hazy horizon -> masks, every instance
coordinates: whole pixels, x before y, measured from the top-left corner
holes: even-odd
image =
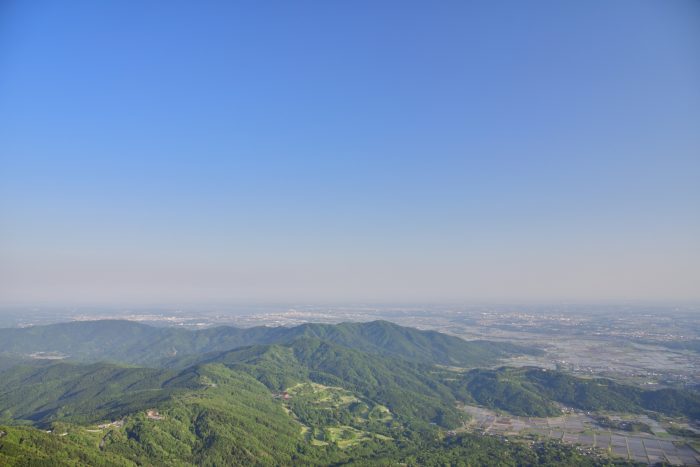
[[[469,303],[478,302],[700,302],[700,5],[696,2],[521,2],[387,3],[167,4],[9,2],[0,5],[0,304],[327,302]]]

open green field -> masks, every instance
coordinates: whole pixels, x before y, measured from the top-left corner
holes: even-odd
[[[290,398],[285,401],[285,407],[302,425],[302,433],[312,444],[321,445],[332,443],[343,449],[371,439],[391,440],[392,438],[376,431],[383,431],[394,421],[394,417],[388,408],[383,405],[362,400],[352,393],[342,388],[322,385],[314,382],[305,382],[289,387],[286,391]]]

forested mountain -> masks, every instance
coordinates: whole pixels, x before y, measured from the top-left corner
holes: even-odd
[[[43,426],[54,420],[68,420],[78,423],[86,423],[106,419],[113,419],[164,401],[177,389],[167,382],[178,374],[171,371],[146,368],[130,368],[104,363],[87,364],[57,363],[46,365],[20,365],[0,373],[0,420],[7,421],[13,420],[29,422]]]
[[[554,444],[537,445],[533,448],[466,434],[444,439],[428,427],[418,428],[411,424],[410,415],[400,416],[392,412],[385,412],[382,418],[363,417],[362,409],[382,407],[363,397],[353,398],[346,393],[341,396],[351,398],[349,405],[329,413],[326,406],[318,407],[321,399],[305,400],[300,396],[284,405],[267,387],[246,373],[234,371],[219,362],[195,366],[174,376],[169,372],[145,374],[138,369],[119,369],[113,366],[76,365],[70,374],[65,364],[52,365],[49,372],[39,368],[36,375],[24,374],[38,385],[39,378],[65,394],[52,396],[64,401],[68,410],[58,413],[52,424],[40,423],[52,433],[26,427],[0,427],[0,463],[24,465],[30,459],[32,465],[235,465],[326,465],[330,464],[391,465],[398,463],[438,465],[460,461],[477,465],[595,465],[603,462],[582,455],[572,448]],[[96,373],[113,379],[102,387],[113,386],[116,400],[125,400],[153,389],[160,384],[162,398],[134,398],[134,405],[119,407],[124,413],[103,412],[98,405],[82,406],[96,395],[86,383]],[[356,436],[354,440],[331,442],[330,436],[342,429]],[[96,429],[96,423],[115,420],[119,422],[104,429]],[[146,382],[133,386],[138,376],[145,376]],[[116,393],[125,388],[128,392],[120,399]],[[73,386],[68,382],[75,376],[80,383]],[[157,409],[154,415],[145,412],[147,407]],[[114,410],[114,405],[107,403],[108,410]]]
[[[557,403],[592,410],[654,411],[669,414],[696,414],[700,405],[697,394],[689,391],[646,391],[605,380],[584,380],[557,372],[530,368],[489,370],[445,367],[444,361],[494,360],[501,350],[489,343],[468,342],[441,334],[410,329],[383,322],[253,329],[217,328],[197,332],[158,328],[117,321],[26,329],[18,335],[2,330],[11,340],[2,343],[4,350],[18,352],[0,359],[0,422],[8,427],[0,427],[0,463],[42,465],[269,465],[382,464],[438,464],[462,459],[475,464],[501,465],[595,463],[600,461],[559,445],[507,445],[496,440],[465,434],[444,435],[460,426],[466,418],[458,403],[475,403],[517,414],[550,415],[560,413]],[[183,349],[211,349],[229,342],[259,341],[251,345],[171,357],[160,366],[144,367],[102,362],[32,360],[20,357],[20,349],[34,349],[44,337],[46,351],[94,350],[111,361],[109,349],[137,361],[139,348],[160,348],[179,342]],[[83,345],[71,344],[71,334],[86,337]],[[46,329],[59,329],[59,334],[51,337]],[[96,345],[101,338],[108,342],[103,349]],[[161,339],[145,343],[140,338]]]
[[[583,454],[573,447],[552,442],[538,443],[532,447],[503,442],[495,438],[464,434],[444,439],[428,438],[417,438],[405,440],[400,443],[368,443],[352,450],[344,450],[331,446],[304,446],[293,440],[287,449],[280,449],[280,441],[290,440],[283,435],[264,439],[271,444],[261,444],[253,432],[221,437],[206,443],[194,442],[182,433],[183,442],[177,438],[178,428],[169,426],[164,430],[153,422],[146,422],[141,425],[134,425],[122,431],[110,431],[105,444],[101,443],[102,436],[78,431],[70,425],[57,425],[59,429],[71,430],[57,435],[26,427],[0,426],[0,465],[43,467],[168,465],[177,466],[201,465],[205,466],[234,465],[257,466],[279,465],[422,466],[462,465],[511,467],[522,466],[616,466],[635,465],[624,461],[615,461]],[[223,416],[218,422],[224,423],[228,420]],[[207,428],[224,428],[217,424]]]
[[[0,353],[23,355],[39,352],[59,352],[76,361],[108,361],[124,363],[155,364],[171,357],[226,350],[257,344],[288,343],[303,337],[312,337],[368,352],[399,357],[428,363],[465,366],[482,366],[496,362],[499,358],[521,353],[538,353],[538,349],[503,342],[469,341],[432,331],[425,331],[404,327],[385,321],[362,323],[344,323],[336,325],[318,324],[305,324],[294,327],[255,327],[246,329],[224,326],[192,331],[173,327],[157,327],[121,320],[100,320],[75,322],[23,328],[0,329]]]
[[[180,370],[125,367],[105,363],[87,364],[66,363],[19,365],[0,374],[0,420],[22,420],[44,424],[57,419],[83,423],[117,418],[159,403],[183,392],[208,388],[201,377],[212,365],[225,368],[227,374],[238,377],[253,377],[264,385],[269,393],[282,391],[299,383],[310,381],[323,385],[342,387],[360,396],[385,405],[406,423],[437,423],[446,427],[455,427],[462,418],[450,389],[431,374],[432,367],[419,363],[361,352],[312,338],[302,338],[290,343],[247,347],[204,357],[201,362]]]

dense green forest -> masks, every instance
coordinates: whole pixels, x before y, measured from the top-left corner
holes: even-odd
[[[99,447],[98,437],[72,432],[63,436],[25,427],[0,427],[0,465],[41,467],[72,466],[202,465],[207,466],[236,465],[288,465],[296,463],[302,465],[393,466],[399,465],[418,466],[481,466],[488,465],[509,467],[535,465],[551,467],[568,466],[614,466],[635,465],[624,461],[607,459],[583,454],[573,447],[551,442],[539,443],[532,446],[504,443],[496,438],[465,434],[444,439],[430,438],[407,438],[395,443],[369,443],[351,450],[303,445],[294,442],[281,452],[264,445],[264,451],[256,451],[255,432],[240,440],[220,438],[206,443],[199,443],[191,450],[191,445],[174,441],[174,437],[159,430],[149,435],[149,439],[142,439],[139,432],[116,433],[107,437],[109,441],[104,447]],[[153,445],[169,439],[171,444]],[[273,447],[280,447],[277,441]]]
[[[522,415],[548,416],[560,413],[559,404],[587,410],[608,410],[697,416],[700,399],[694,391],[666,390],[648,391],[602,379],[580,379],[560,372],[529,368],[476,369],[447,367],[444,362],[491,361],[516,350],[485,343],[467,343],[457,338],[401,327],[380,321],[364,325],[310,326],[283,329],[255,328],[249,332],[266,341],[275,333],[279,341],[173,356],[147,367],[121,363],[35,360],[7,352],[0,361],[0,424],[0,463],[14,465],[279,465],[376,464],[445,465],[601,464],[609,461],[584,456],[575,449],[551,443],[530,446],[456,432],[466,419],[458,403],[470,403]],[[103,327],[117,326],[123,333],[113,335],[108,346],[121,355],[137,355],[120,342],[133,343],[136,338],[128,333],[164,333],[163,329],[110,321],[104,326],[80,322],[77,330],[87,326],[99,333]],[[185,335],[192,348],[213,348],[211,336],[231,333],[231,328],[215,328],[208,334],[183,334],[191,331],[173,330],[169,337]],[[37,350],[17,340],[4,348]],[[52,346],[69,339],[65,333],[56,337]]]
[[[196,360],[201,353],[221,351],[258,344],[288,343],[300,338],[315,338],[371,353],[394,356],[422,362],[475,367],[495,363],[499,358],[516,354],[536,354],[542,352],[535,348],[502,342],[468,341],[433,331],[424,331],[401,326],[385,321],[331,325],[310,323],[294,327],[257,327],[244,329],[224,326],[192,331],[173,327],[155,327],[133,322],[118,320],[101,320],[57,324],[24,328],[0,329],[0,354],[25,355],[34,352],[59,352],[73,360],[86,362],[109,361],[117,363],[148,364],[165,364],[170,358],[191,355]]]
[[[501,368],[496,370],[475,369],[468,372],[451,384],[456,397],[463,400],[472,400],[483,406],[503,410],[516,415],[547,416],[558,414],[560,410],[554,402],[558,402],[566,406],[588,411],[613,411],[635,413],[651,411],[673,416],[688,416],[692,418],[700,418],[700,395],[695,391],[672,389],[646,390],[633,386],[620,384],[605,378],[585,379],[575,377],[562,372],[535,368]]]

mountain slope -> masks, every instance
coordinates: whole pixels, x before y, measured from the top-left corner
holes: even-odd
[[[534,368],[501,368],[497,370],[488,370],[478,369],[469,371],[460,378],[450,382],[456,398],[467,401],[471,400],[487,407],[504,410],[516,415],[531,416],[550,416],[560,414],[560,410],[555,403],[588,411],[609,411],[639,413],[646,411],[658,412],[671,416],[685,416],[693,418],[700,418],[700,395],[694,391],[670,389],[647,390],[602,378],[590,379],[578,378],[561,372]]]
[[[572,449],[557,445],[511,446],[493,439],[464,435],[441,438],[445,431],[459,426],[463,420],[457,402],[475,403],[525,415],[557,415],[559,403],[582,408],[639,412],[653,410],[668,414],[696,414],[700,403],[692,391],[647,391],[602,380],[588,380],[534,368],[457,371],[424,360],[456,358],[453,350],[440,347],[450,339],[381,322],[362,325],[319,326],[311,325],[288,328],[257,328],[246,338],[245,331],[219,327],[202,334],[136,325],[136,336],[165,340],[184,337],[188,345],[206,348],[236,339],[273,340],[277,342],[171,358],[171,368],[147,368],[105,363],[49,362],[5,357],[0,376],[0,422],[35,426],[0,428],[0,463],[10,465],[318,465],[354,463],[361,465],[430,464],[519,465],[596,464],[596,460],[582,457]],[[126,342],[140,343],[127,335],[110,342],[113,348]],[[85,328],[103,337],[101,327],[88,322]],[[133,323],[117,323],[118,328],[127,333]],[[407,359],[396,356],[403,351],[412,351]],[[56,342],[66,339],[65,327]],[[156,345],[154,341],[139,344],[143,347]],[[34,428],[52,429],[49,434]]]
[[[462,418],[450,389],[431,376],[432,366],[361,352],[312,338],[301,338],[287,345],[253,346],[204,356],[200,362],[181,370],[167,370],[126,367],[106,363],[88,364],[67,363],[24,365],[5,371],[0,379],[0,421],[23,421],[45,425],[51,421],[62,420],[83,423],[115,418],[162,403],[182,394],[198,393],[209,387],[202,381],[201,373],[212,365],[224,365],[231,377],[254,378],[267,388],[268,397],[299,383],[312,382],[345,389],[363,398],[385,405],[405,423],[422,424],[435,423],[449,427],[455,427]]]
[[[156,444],[170,439],[162,430],[150,425],[141,428],[153,431],[153,440],[145,445],[151,449],[140,450],[138,443],[144,441],[133,432],[111,430],[103,449],[99,447],[99,441],[93,437],[78,433],[79,427],[69,427],[73,431],[63,436],[27,427],[12,427],[0,426],[0,465],[44,467],[166,465],[175,466],[208,465],[254,466],[277,465],[339,465],[372,466],[417,465],[433,466],[454,465],[505,466],[530,466],[557,467],[564,465],[587,467],[602,466],[623,466],[635,464],[620,460],[611,463],[609,459],[583,454],[574,447],[554,442],[538,443],[530,447],[514,443],[506,444],[494,437],[463,434],[442,440],[433,438],[416,438],[394,443],[377,443],[344,451],[339,449],[305,446],[288,455],[267,449],[264,453],[251,451],[231,438],[226,440],[233,448],[216,449],[213,453],[195,448],[192,454],[188,454],[186,443],[176,445]],[[168,450],[181,447],[184,452]],[[166,450],[158,446],[166,446]]]
[[[83,458],[82,465],[101,465],[92,460],[97,452],[104,458],[113,460],[108,465],[129,465],[133,462],[139,465],[288,465],[295,461],[307,464],[318,464],[314,459],[326,456],[326,450],[305,445],[300,425],[284,411],[280,403],[272,398],[267,388],[250,376],[234,373],[222,366],[207,365],[191,371],[179,382],[197,383],[198,390],[169,392],[166,399],[147,401],[140,410],[124,414],[123,425],[99,429],[95,425],[99,418],[88,424],[75,425],[83,416],[77,417],[66,414],[71,423],[52,423],[52,437],[22,428],[3,429],[7,434],[19,429],[20,440],[15,438],[15,446],[8,448],[7,443],[11,439],[0,439],[0,459],[19,450],[26,450],[27,441],[21,439],[23,435],[31,434],[33,447],[28,451],[32,458],[43,458],[44,452],[61,451],[64,457]],[[146,415],[145,406],[157,409],[157,416]]]
[[[455,399],[450,389],[433,375],[433,366],[392,357],[386,357],[359,351],[314,338],[300,338],[287,345],[253,346],[205,356],[203,363],[221,363],[234,370],[250,374],[274,391],[280,391],[300,382],[307,381],[344,388],[363,397],[385,405],[406,422],[410,421],[436,424],[448,427],[457,426],[464,416],[455,406]]]
[[[56,434],[50,433],[30,427],[0,426],[0,465],[7,466],[30,466],[34,467],[77,466],[137,466],[135,462],[119,454],[102,452],[99,448],[98,442],[90,436],[72,433],[61,436],[63,432]]]
[[[465,341],[459,338],[432,331],[425,331],[404,327],[385,321],[377,321],[366,323],[344,323],[336,325],[306,324],[294,327],[257,327],[245,329],[224,326],[192,331],[172,327],[160,328],[127,321],[101,320],[12,329],[0,329],[0,352],[18,355],[26,355],[38,352],[57,352],[67,355],[71,360],[92,362],[101,361],[154,365],[174,356],[195,355],[206,352],[221,351],[258,344],[290,343],[302,337],[313,337],[363,351],[385,355],[391,355],[426,363],[461,366],[481,366],[494,363],[500,358],[521,353],[535,353],[536,349],[507,343],[483,341]]]
[[[113,419],[165,400],[178,388],[166,386],[166,382],[175,376],[176,372],[141,368],[127,368],[109,364],[100,363],[85,365],[66,363],[47,365],[24,365],[15,367],[2,373],[0,380],[0,420],[26,421],[44,425],[55,420],[66,419],[76,422],[88,422],[106,419]]]
[[[250,375],[230,368],[243,362],[263,364],[272,361],[282,364],[287,357],[280,358],[278,347],[266,348],[250,348],[236,356],[228,355],[228,363],[209,363],[195,366],[161,381],[163,387],[191,388],[169,393],[166,399],[153,402],[156,415],[149,415],[142,409],[124,415],[121,423],[100,428],[94,424],[78,424],[61,421],[52,422],[50,434],[28,427],[0,427],[0,464],[8,465],[330,465],[356,464],[361,465],[542,465],[611,465],[605,461],[583,456],[573,448],[551,443],[529,447],[515,443],[506,444],[493,437],[462,435],[441,439],[435,430],[416,430],[407,425],[377,421],[372,426],[381,430],[362,432],[356,428],[344,429],[341,424],[356,423],[357,412],[328,416],[318,422],[332,425],[324,428],[319,425],[300,425],[295,416],[297,410],[306,422],[323,413],[302,400],[286,402],[272,396],[268,388]],[[324,344],[312,339],[302,339],[299,346],[282,351],[311,357],[323,351]],[[357,440],[319,441],[315,434],[322,427],[324,433],[361,433]],[[59,363],[54,371],[40,373],[45,381],[64,380],[58,373],[66,367]],[[321,365],[332,364],[347,357],[329,355]],[[130,369],[126,369],[126,381],[131,379]],[[113,385],[123,379],[115,375]],[[357,398],[349,407],[360,405]],[[116,370],[109,365],[103,371]]]

